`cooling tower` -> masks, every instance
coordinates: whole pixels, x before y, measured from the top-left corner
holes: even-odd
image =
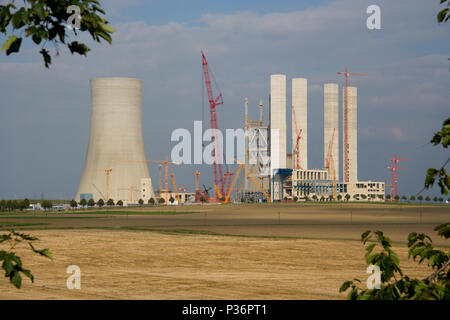
[[[329,177],[333,179],[332,164],[334,168],[335,177],[339,182],[339,114],[338,91],[338,84],[330,83],[324,85],[324,167],[326,167],[328,158],[331,156],[333,163],[330,163],[330,173]],[[329,149],[332,144],[331,153]]]
[[[346,125],[345,100],[345,87],[343,87],[343,132],[344,130],[343,139],[343,182],[354,182],[358,181],[357,172],[357,87],[348,87],[348,130],[347,135],[345,131]],[[348,176],[346,173],[346,166],[348,166]],[[348,149],[348,156],[346,155],[347,151],[346,147]],[[346,146],[348,142],[348,148]]]
[[[292,107],[294,111],[292,115],[292,168],[307,170],[308,166],[307,133],[307,79],[303,78],[294,78],[292,81]],[[297,138],[301,129],[300,138],[298,142],[299,145],[298,150],[299,152],[297,161]]]
[[[271,173],[272,173],[274,169],[287,168],[286,163],[286,75],[271,75],[270,78],[270,139]]]
[[[146,158],[143,137],[141,111],[141,101],[142,81],[138,79],[126,78],[95,78],[90,81],[91,97],[90,135],[86,159],[76,199],[93,197],[94,200],[111,198],[115,201],[129,201],[134,189],[133,202],[137,201],[141,196],[138,190],[141,185],[141,179],[150,179]],[[151,189],[150,195],[154,196],[151,180],[147,180]],[[135,162],[125,162],[133,159]]]

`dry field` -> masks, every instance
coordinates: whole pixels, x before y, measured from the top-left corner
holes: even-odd
[[[35,276],[34,284],[25,279],[21,290],[15,289],[4,277],[0,277],[0,299],[344,299],[345,295],[337,292],[343,281],[356,277],[362,280],[364,285],[367,278],[363,246],[359,241],[360,233],[367,229],[381,229],[394,240],[394,248],[399,254],[402,268],[409,275],[422,277],[429,273],[426,267],[407,260],[406,235],[413,230],[434,235],[433,226],[449,221],[450,211],[447,206],[423,208],[373,205],[313,206],[283,204],[279,205],[220,206],[207,206],[175,208],[179,211],[196,211],[188,214],[143,214],[143,211],[161,211],[161,209],[136,209],[135,214],[102,214],[31,216],[0,216],[0,226],[7,228],[8,224],[21,223],[23,229],[41,239],[37,247],[49,247],[54,257],[53,261],[33,255],[24,248],[19,248],[25,267],[30,268]],[[69,290],[66,286],[67,277],[66,268],[70,265],[78,265],[81,269],[81,290]],[[448,244],[433,236],[437,244],[448,248]],[[43,225],[25,225],[28,223],[46,223]]]

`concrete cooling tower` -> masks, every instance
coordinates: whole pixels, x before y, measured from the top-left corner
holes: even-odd
[[[91,197],[96,201],[101,198],[106,201],[110,198],[116,202],[120,200],[127,202],[136,202],[141,198],[154,197],[153,189],[146,160],[142,128],[141,107],[142,80],[130,78],[95,78],[90,81],[91,95],[91,106],[90,135],[86,158],[81,180],[76,197],[77,202],[84,198],[88,201]]]

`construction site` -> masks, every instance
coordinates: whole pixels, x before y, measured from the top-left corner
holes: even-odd
[[[262,99],[258,105],[259,119],[249,119],[249,102],[247,98],[243,98],[244,114],[243,128],[245,132],[245,162],[235,161],[238,166],[235,172],[230,172],[228,165],[224,168],[222,159],[223,147],[218,136],[218,125],[217,108],[223,104],[222,93],[214,93],[209,66],[203,51],[202,62],[203,79],[207,94],[212,135],[213,179],[205,186],[199,188],[199,169],[192,171],[194,182],[192,187],[178,186],[174,173],[168,172],[171,165],[184,165],[167,158],[160,160],[146,160],[141,115],[142,80],[130,78],[96,78],[91,81],[91,117],[89,142],[82,176],[76,197],[77,202],[85,199],[122,201],[126,205],[137,204],[139,200],[144,203],[184,204],[205,203],[296,201],[318,200],[322,201],[353,200],[385,201],[385,181],[359,181],[358,176],[358,156],[357,87],[349,86],[349,76],[368,76],[360,73],[336,72],[346,78],[341,90],[338,83],[323,83],[323,162],[312,167],[308,162],[308,80],[304,78],[293,78],[289,82],[283,74],[270,75],[268,121],[263,118],[264,108]],[[391,200],[397,195],[398,162],[402,160],[395,156],[391,160],[391,178],[390,190]],[[156,191],[147,166],[152,163],[159,165],[158,189]],[[287,148],[287,136],[288,132],[287,113],[291,113],[291,150]],[[340,163],[339,133],[342,129],[342,167]],[[288,101],[286,91],[287,83],[291,84],[292,98]],[[343,98],[339,108],[340,93]]]

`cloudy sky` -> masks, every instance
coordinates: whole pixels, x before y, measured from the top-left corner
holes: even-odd
[[[20,53],[9,56],[0,53],[0,199],[25,197],[36,198],[70,199],[74,197],[80,180],[88,144],[90,107],[89,80],[95,77],[111,76],[136,77],[143,80],[143,126],[147,159],[163,159],[176,143],[170,141],[171,132],[178,127],[193,130],[193,120],[203,120],[209,125],[209,115],[203,112],[201,50],[205,52],[225,101],[218,114],[219,124],[229,128],[241,128],[243,120],[243,98],[250,98],[250,116],[257,117],[259,99],[263,100],[268,120],[269,75],[276,73],[287,74],[288,106],[290,102],[290,79],[294,77],[308,77],[309,168],[322,168],[323,161],[323,84],[331,82],[342,84],[344,79],[335,73],[347,67],[354,72],[369,73],[369,77],[351,78],[351,84],[358,87],[358,163],[360,180],[390,181],[389,160],[394,154],[411,160],[400,173],[399,194],[412,195],[422,189],[426,168],[442,166],[449,152],[430,145],[429,140],[449,115],[450,87],[449,57],[450,53],[450,23],[438,25],[436,15],[440,8],[439,1],[419,0],[334,0],[328,1],[270,0],[167,0],[131,1],[107,0],[101,1],[106,11],[106,17],[115,29],[112,45],[95,43],[84,37],[92,50],[86,57],[72,56],[66,49],[54,58],[50,69],[45,69],[37,48],[26,42]],[[381,6],[381,30],[368,30],[366,26],[366,8],[373,4]],[[194,165],[174,167],[178,185],[192,186]],[[200,184],[212,185],[212,170],[203,166]],[[149,165],[155,189],[158,182],[158,167]],[[424,194],[438,194],[438,187]],[[0,35],[0,43],[6,36]]]

